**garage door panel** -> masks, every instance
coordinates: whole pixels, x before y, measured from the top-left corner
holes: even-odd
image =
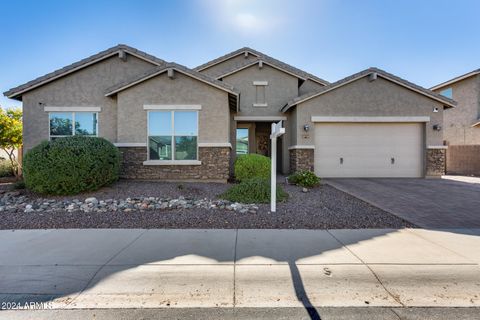
[[[315,173],[322,177],[421,177],[423,164],[422,150],[423,131],[420,123],[318,123],[315,127]]]

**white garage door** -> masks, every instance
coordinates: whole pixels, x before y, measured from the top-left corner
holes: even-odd
[[[423,132],[421,123],[316,123],[315,128],[315,173],[321,177],[421,177],[423,172]]]

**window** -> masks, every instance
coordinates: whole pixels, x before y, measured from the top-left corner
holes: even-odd
[[[254,81],[253,83],[255,87],[255,94],[256,94],[255,98],[255,102],[252,106],[261,107],[265,107],[267,106],[266,97],[266,86],[268,85],[268,81]]]
[[[198,115],[198,111],[149,111],[148,116],[148,148],[149,152],[148,160],[163,160],[167,161],[176,160],[197,160],[197,155]]]
[[[440,94],[448,98],[452,99],[453,95],[453,91],[451,87],[449,88],[447,88],[441,91],[440,90]]]
[[[63,137],[76,135],[93,136],[97,136],[97,127],[98,125],[96,112],[49,112],[50,139],[54,139],[59,137]]]
[[[248,154],[249,146],[249,129],[247,128],[237,128],[236,135],[236,155],[241,155]]]

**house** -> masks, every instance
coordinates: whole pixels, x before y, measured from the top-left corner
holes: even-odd
[[[119,45],[5,92],[6,97],[23,101],[24,121],[24,149],[28,150],[43,140],[78,134],[103,137],[114,143],[121,151],[123,160],[121,176],[125,178],[174,180],[178,179],[226,181],[230,177],[235,156],[247,153],[258,153],[270,156],[269,132],[272,122],[283,121],[287,133],[278,140],[277,153],[279,171],[286,173],[302,169],[313,170],[321,177],[419,177],[438,176],[444,173],[445,153],[442,128],[444,110],[456,106],[453,100],[375,68],[368,69],[334,83],[329,82],[250,48],[242,48],[192,69],[165,61],[126,45]]]
[[[478,69],[434,86],[431,90],[454,100],[458,103],[458,107],[449,109],[444,112],[444,138],[445,142],[448,146],[446,166],[446,170],[448,174],[468,175],[480,175],[480,69]]]
[[[458,107],[450,109],[444,113],[444,138],[448,145],[480,145],[480,69],[478,69],[442,83],[431,88],[431,90],[454,100],[458,103]]]

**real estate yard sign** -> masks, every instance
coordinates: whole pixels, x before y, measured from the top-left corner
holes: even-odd
[[[271,128],[271,133],[270,137],[271,141],[271,212],[276,212],[276,180],[277,146],[277,138],[285,133],[285,128],[282,127],[282,121],[276,123],[272,123]]]

